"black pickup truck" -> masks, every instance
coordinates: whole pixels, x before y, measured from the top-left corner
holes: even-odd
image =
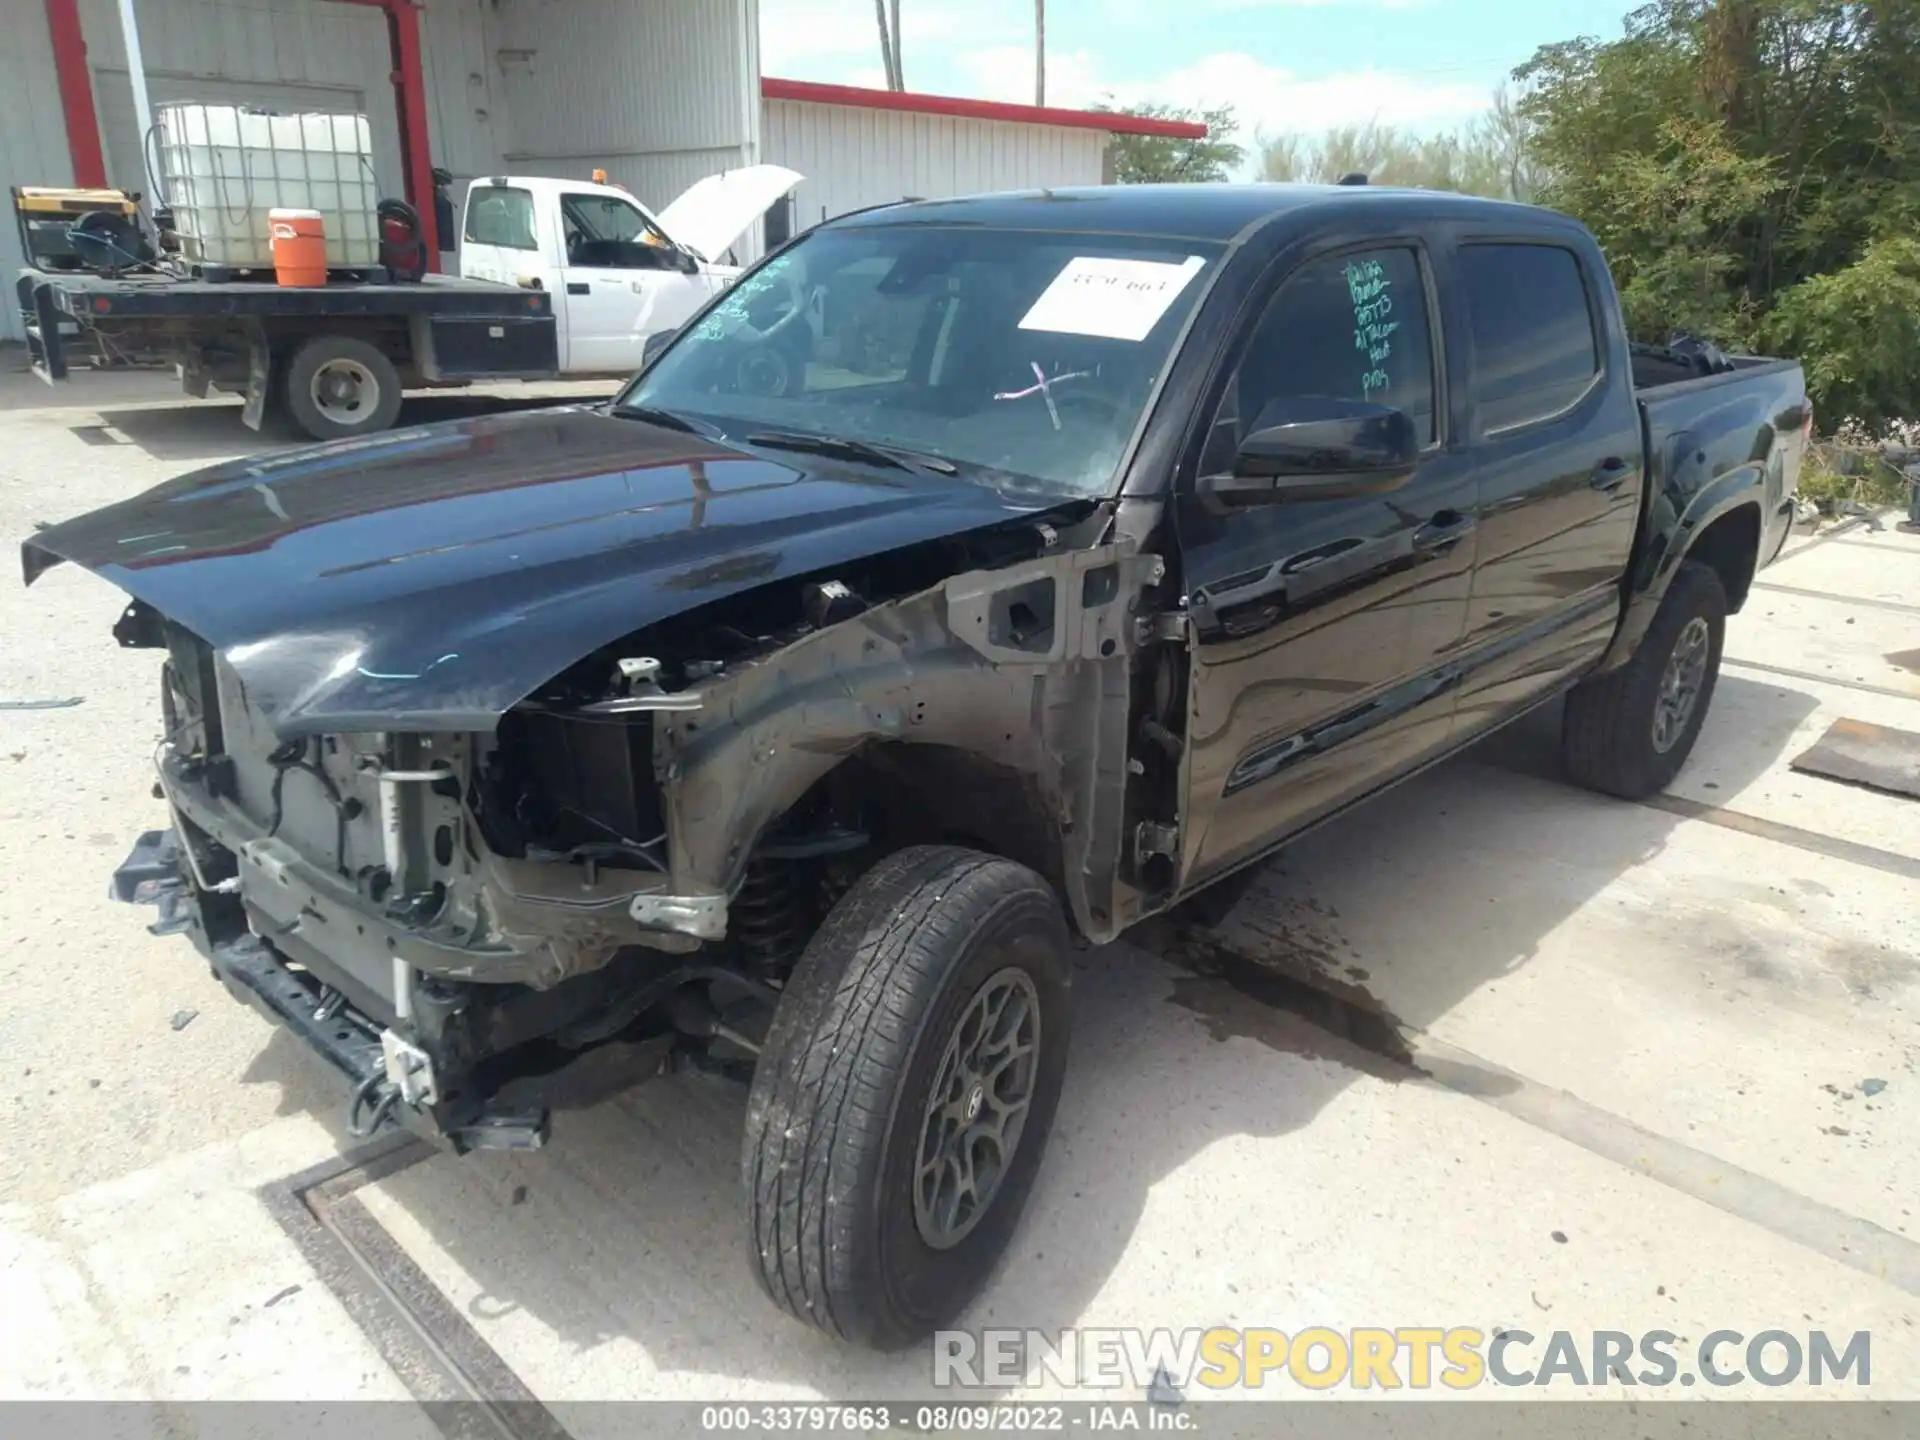
[[[64,558],[126,590],[121,643],[164,650],[159,778],[171,828],[143,836],[113,884],[191,938],[218,978],[342,1071],[354,1132],[398,1122],[461,1149],[539,1145],[552,1107],[585,1070],[651,1074],[670,1060],[752,1077],[742,1168],[752,1263],[779,1306],[844,1338],[898,1346],[951,1318],[983,1286],[1034,1181],[1067,1066],[1070,947],[1107,941],[1550,698],[1565,695],[1564,768],[1574,781],[1626,798],[1658,791],[1683,765],[1712,697],[1726,619],[1783,543],[1811,415],[1795,363],[1630,348],[1603,256],[1578,223],[1539,209],[1390,189],[1226,186],[1056,191],[898,205],[822,225],[770,257],[682,329],[613,402],[419,428],[218,466],[30,537],[27,580]]]

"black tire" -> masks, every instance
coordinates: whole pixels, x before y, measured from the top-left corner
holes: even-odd
[[[763,1288],[781,1309],[845,1340],[887,1350],[906,1347],[952,1319],[977,1295],[1010,1240],[1036,1174],[1064,1079],[1069,1036],[1069,937],[1057,899],[1040,875],[1009,861],[950,846],[918,846],[887,856],[857,881],[827,917],[790,977],[756,1069],[747,1114],[742,1164],[754,1267]],[[937,1075],[949,1074],[949,1043],[992,997],[1022,977],[1038,1014],[1025,1120],[969,1229],[934,1227],[940,1247],[927,1241],[915,1186],[923,1142],[936,1128],[930,1100]],[[967,1134],[983,1108],[974,1085],[954,1122]],[[945,1164],[929,1167],[945,1186]]]
[[[1649,628],[1627,664],[1578,684],[1567,696],[1561,740],[1563,763],[1570,778],[1588,788],[1628,799],[1639,799],[1660,791],[1675,778],[1690,753],[1711,702],[1720,663],[1728,601],[1718,574],[1707,565],[1689,560],[1680,566]],[[1684,638],[1697,637],[1696,623],[1705,626],[1705,667],[1690,708],[1681,721],[1669,725],[1665,747],[1658,743],[1655,726],[1665,680]]]
[[[392,362],[373,344],[347,335],[320,335],[302,343],[285,364],[284,393],[288,415],[301,432],[317,440],[351,438],[384,431],[393,425],[401,404],[401,380]]]

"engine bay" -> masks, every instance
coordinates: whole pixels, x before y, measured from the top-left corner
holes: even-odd
[[[494,746],[482,755],[474,781],[474,811],[489,848],[498,854],[547,861],[591,862],[618,870],[665,872],[667,865],[655,754],[656,716],[699,691],[826,629],[968,569],[994,569],[1042,553],[1051,533],[1037,526],[1021,526],[883,555],[833,574],[774,584],[693,611],[597,651],[564,670],[502,718]]]

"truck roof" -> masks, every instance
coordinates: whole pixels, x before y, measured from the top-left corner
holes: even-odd
[[[1158,235],[1199,240],[1228,241],[1256,223],[1284,213],[1311,212],[1315,222],[1336,224],[1350,216],[1369,234],[1400,219],[1462,218],[1494,223],[1509,222],[1524,229],[1579,228],[1574,220],[1537,207],[1476,197],[1390,187],[1256,183],[1169,183],[1031,190],[907,202],[856,212],[826,223],[829,227],[937,223],[1001,228]]]

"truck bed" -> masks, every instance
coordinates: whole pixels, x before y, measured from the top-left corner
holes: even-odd
[[[33,371],[50,384],[67,378],[69,345],[77,338],[98,342],[113,357],[170,361],[179,366],[186,394],[204,396],[210,384],[247,393],[246,424],[258,428],[273,367],[305,341],[332,334],[380,340],[403,375],[390,383],[463,383],[477,379],[548,378],[558,373],[558,325],[550,293],[476,279],[437,275],[406,283],[341,281],[317,287],[290,287],[258,281],[221,281],[152,274],[119,276],[22,270],[16,285]]]
[[[57,311],[75,319],[148,317],[193,318],[451,313],[477,317],[551,314],[551,298],[546,292],[451,276],[431,275],[415,283],[334,283],[321,287],[287,287],[261,282],[219,282],[154,275],[108,278],[90,274],[25,271],[21,278],[49,297]]]
[[[1657,506],[1677,478],[1687,478],[1689,486],[1738,483],[1743,476],[1758,476],[1762,512],[1758,551],[1760,565],[1769,564],[1785,541],[1792,519],[1793,496],[1812,420],[1800,364],[1791,360],[1747,356],[1725,357],[1725,368],[1709,374],[1690,373],[1667,359],[1667,352],[1646,353],[1636,346],[1632,362],[1653,503]]]

